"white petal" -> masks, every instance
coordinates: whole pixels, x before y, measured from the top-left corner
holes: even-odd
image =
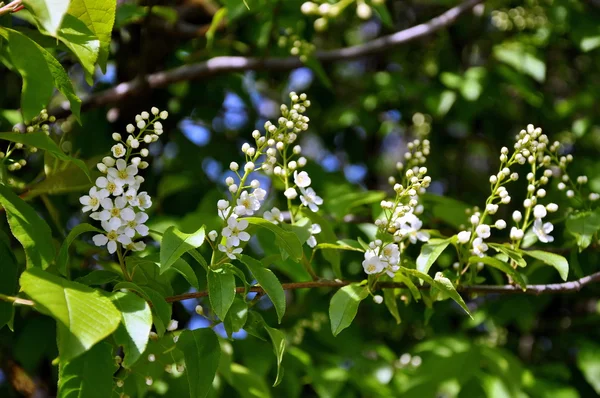
[[[122,159],[118,159],[116,162],[116,166],[119,171],[125,170],[127,166],[127,163]]]
[[[96,185],[101,188],[106,188],[108,184],[108,181],[106,177],[100,177],[96,179]]]
[[[105,235],[101,234],[96,234],[98,235],[94,235],[92,239],[95,245],[98,246],[104,246],[108,242],[108,238]]]
[[[107,247],[110,254],[112,254],[116,251],[117,247],[117,243],[114,241],[110,241],[109,243],[108,241]]]
[[[122,208],[120,216],[123,220],[127,221],[131,221],[135,219],[135,213],[132,208],[128,207],[123,209]]]
[[[144,224],[140,224],[136,226],[135,230],[142,236],[147,236],[149,232],[149,228],[145,225]]]

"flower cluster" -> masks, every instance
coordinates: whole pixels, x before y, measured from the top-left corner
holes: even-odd
[[[250,236],[245,230],[249,223],[242,217],[254,215],[260,208],[266,197],[266,191],[260,187],[260,182],[254,179],[246,185],[251,173],[258,171],[280,178],[286,188],[284,194],[287,199],[291,222],[294,223],[294,218],[303,207],[316,212],[323,201],[310,186],[311,180],[308,174],[300,169],[306,165],[307,161],[301,154],[301,147],[295,144],[300,133],[307,130],[309,119],[304,114],[310,103],[305,94],[298,94],[291,92],[291,109],[281,104],[281,115],[276,126],[268,120],[265,124],[265,135],[256,130],[252,134],[256,144],[244,143],[241,148],[247,160],[241,169],[237,162],[230,162],[230,169],[238,178],[237,182],[230,175],[225,181],[231,196],[231,200],[221,199],[217,205],[218,215],[223,221],[223,227],[220,232],[212,231],[208,235],[212,241],[216,241],[218,250],[231,259],[242,253],[241,243],[249,240]],[[263,212],[264,219],[275,224],[283,222],[284,218],[280,209],[275,207]],[[312,235],[308,242],[311,246],[316,244],[315,234],[320,233],[320,227],[314,225],[310,227]],[[293,211],[292,200],[299,197],[301,204]],[[294,185],[289,181],[293,177]]]
[[[82,196],[79,200],[83,206],[82,212],[92,211],[90,217],[95,220],[100,221],[105,233],[94,235],[93,240],[97,246],[107,246],[109,253],[115,253],[121,245],[127,250],[140,251],[145,248],[145,242],[134,240],[148,235],[148,227],[144,224],[148,219],[148,215],[144,212],[153,205],[149,193],[140,190],[144,178],[138,174],[139,170],[147,168],[149,163],[141,159],[149,156],[148,148],[140,148],[143,143],[149,144],[156,141],[163,132],[161,121],[168,117],[168,113],[153,107],[150,113],[144,112],[136,116],[137,131],[133,123],[126,126],[127,136],[126,141],[122,139],[121,134],[114,132],[112,137],[117,143],[111,148],[112,156],[105,157],[97,165],[98,170],[105,175],[96,179],[95,184],[86,195]]]
[[[490,238],[492,227],[501,230],[507,227],[506,220],[498,219],[492,224],[486,224],[487,217],[495,215],[501,205],[508,205],[512,200],[506,187],[508,183],[518,180],[520,175],[510,168],[526,164],[530,169],[526,176],[527,184],[527,196],[523,203],[524,215],[518,210],[514,211],[512,217],[515,224],[510,231],[510,237],[514,248],[518,248],[526,232],[530,226],[540,241],[545,243],[553,241],[553,237],[548,234],[553,230],[553,225],[549,222],[543,222],[543,218],[550,212],[558,211],[558,206],[553,203],[543,205],[538,203],[546,196],[545,187],[554,173],[552,168],[554,163],[552,153],[556,152],[559,146],[558,142],[550,144],[548,138],[540,128],[536,128],[532,125],[528,125],[526,130],[521,130],[517,136],[512,155],[507,147],[503,147],[499,158],[500,162],[499,172],[490,177],[491,193],[482,212],[476,209],[470,217],[471,229],[458,232],[457,239],[459,243],[469,245],[472,254],[479,257],[484,257],[488,249],[485,239]]]
[[[430,237],[428,232],[421,231],[422,222],[417,216],[423,211],[423,207],[418,202],[419,195],[424,193],[431,182],[431,178],[426,175],[428,168],[420,166],[425,162],[430,150],[429,141],[425,139],[421,141],[417,139],[408,144],[408,151],[404,156],[406,164],[398,163],[397,168],[402,171],[407,168],[403,175],[402,183],[397,183],[395,177],[390,177],[389,181],[393,186],[396,195],[393,201],[384,200],[381,202],[382,216],[374,221],[378,229],[378,234],[383,237],[374,241],[369,244],[369,249],[365,253],[363,264],[364,272],[368,274],[379,274],[384,272],[392,278],[400,268],[400,248],[412,243],[427,242]]]

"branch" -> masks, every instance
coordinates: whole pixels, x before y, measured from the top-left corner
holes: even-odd
[[[519,294],[532,295],[551,294],[577,292],[586,285],[600,282],[600,272],[598,272],[574,281],[554,284],[526,285],[526,290],[522,290],[519,286],[511,285],[476,285],[460,287],[456,288],[459,292],[468,294],[472,293],[485,294]],[[284,290],[293,290],[309,288],[340,288],[356,282],[349,281],[333,280],[320,280],[315,281],[288,283],[281,284]],[[166,298],[166,302],[174,302],[197,298],[208,297],[208,291],[199,292],[187,293]],[[375,289],[402,288],[407,288],[405,284],[397,282],[380,282],[375,285]],[[265,293],[264,289],[259,286],[254,286],[249,288],[249,292]],[[245,292],[245,287],[236,287],[236,293],[240,294]],[[430,286],[416,286],[421,290],[428,290]]]
[[[254,70],[281,71],[289,70],[304,66],[298,57],[270,57],[266,58],[234,56],[218,56],[205,61],[151,74],[146,77],[149,88],[154,89],[164,87],[174,83],[203,78],[226,73]],[[460,16],[484,0],[467,0],[461,4],[450,9],[429,21],[395,33],[387,36],[381,37],[364,44],[339,49],[316,52],[316,58],[320,61],[326,63],[330,62],[350,60],[389,50],[395,47],[429,35],[450,25]],[[82,110],[94,108],[117,103],[125,99],[136,95],[141,91],[142,83],[139,79],[133,81],[121,83],[114,87],[90,96],[82,101]],[[69,109],[54,109],[49,113],[59,118],[63,118],[71,114]]]

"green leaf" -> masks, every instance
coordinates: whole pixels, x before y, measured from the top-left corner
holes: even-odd
[[[444,292],[457,303],[461,306],[466,313],[472,318],[468,308],[461,296],[459,295],[451,281],[447,278],[440,272],[437,272],[435,276],[434,282],[434,286],[440,290],[440,291]]]
[[[538,250],[530,250],[526,251],[523,251],[523,254],[537,259],[553,267],[558,271],[561,278],[566,281],[568,276],[569,270],[569,266],[568,262],[564,257],[554,253],[546,252]]]
[[[88,168],[82,160],[73,158],[63,153],[56,143],[47,135],[43,132],[36,132],[34,133],[23,134],[17,133],[0,133],[0,139],[23,144],[41,149],[49,153],[56,158],[61,160],[73,162],[76,165],[84,172],[90,181],[92,181],[90,173]]]
[[[151,288],[144,286],[140,286],[140,288],[146,296],[148,296],[152,305],[153,322],[155,326],[157,334],[161,336],[164,334],[171,320],[172,311],[172,307],[159,292]]]
[[[322,250],[330,249],[333,250],[337,250],[354,251],[363,253],[364,251],[362,248],[351,246],[347,244],[342,241],[338,241],[338,243],[319,243],[315,248],[315,250],[321,249]]]
[[[42,313],[52,316],[63,329],[66,334],[61,332],[59,339],[59,353],[62,362],[66,362],[78,356],[115,331],[121,321],[121,315],[109,299],[102,295],[97,291],[84,285],[55,276],[38,268],[32,268],[25,271],[21,276],[20,280],[21,290],[27,294],[35,303],[35,307]],[[68,339],[69,345],[65,344]]]
[[[360,192],[352,192],[337,196],[329,200],[327,206],[334,214],[338,219],[348,214],[353,209],[360,206],[379,202],[386,198],[387,194],[382,191],[362,191]]]
[[[223,20],[227,15],[228,9],[225,7],[221,7],[223,8],[218,9],[214,15],[209,28],[207,31],[205,36],[207,41],[206,46],[208,49],[212,49],[212,47],[214,40],[215,33]]]
[[[451,242],[451,239],[432,239],[426,244],[422,246],[421,252],[418,257],[416,261],[417,269],[421,272],[427,274],[430,268],[435,262],[437,259]]]
[[[202,398],[207,396],[212,389],[212,383],[216,373],[221,355],[221,348],[217,336],[211,329],[205,328],[206,329],[184,330],[180,335],[176,346],[184,353],[186,374],[189,386],[190,397],[195,398]]]
[[[296,235],[292,232],[283,230],[282,228],[262,218],[254,217],[245,217],[244,219],[248,221],[250,225],[255,225],[269,230],[274,233],[277,245],[289,255],[289,257],[298,262],[303,256],[302,244]]]
[[[522,256],[520,252],[513,249],[502,244],[494,243],[488,243],[489,246],[498,252],[504,253],[511,259],[520,267],[525,267],[527,263]]]
[[[205,229],[203,225],[202,227],[192,234],[186,234],[173,227],[168,228],[163,235],[161,243],[160,256],[160,272],[162,273],[168,269],[171,265],[185,253],[201,246],[205,239]]]
[[[277,386],[281,382],[283,375],[283,368],[281,365],[286,346],[285,334],[281,331],[277,329],[270,327],[265,324],[264,327],[267,332],[272,340],[273,348],[276,357],[277,365],[277,375],[273,387]]]
[[[24,5],[31,10],[33,14],[40,24],[50,35],[55,37],[58,30],[69,7],[70,0],[24,0]]]
[[[102,343],[97,344],[84,354],[75,359],[65,363],[61,362],[59,370],[58,393],[57,398],[81,397],[92,398],[106,398],[112,395],[113,376],[114,368],[114,359],[111,345],[102,341]]]
[[[261,262],[253,258],[243,254],[240,259],[248,268],[258,283],[265,291],[273,303],[278,317],[278,322],[280,323],[285,313],[286,307],[286,300],[284,291],[282,286],[278,279],[272,271],[267,268],[265,268]]]
[[[501,271],[507,275],[522,288],[524,291],[526,287],[526,283],[521,274],[508,264],[497,259],[492,257],[487,256],[483,257],[473,256],[469,258],[469,263],[476,264],[474,263],[480,262],[488,265]]]
[[[2,259],[0,263],[1,273],[2,277],[0,279],[0,293],[9,296],[13,296],[17,294],[18,290],[18,284],[19,266],[15,257],[9,245],[8,239],[1,230],[0,232],[0,259]],[[0,330],[7,324],[11,324],[14,314],[14,306],[12,303],[4,301],[0,301]]]
[[[541,83],[545,81],[546,73],[546,66],[543,60],[542,60],[534,54],[532,48],[530,48],[521,43],[504,43],[500,45],[496,45],[493,49],[493,54],[496,59],[509,65],[518,71],[525,74],[529,75],[537,81]]]
[[[397,325],[401,323],[401,318],[398,309],[397,301],[395,291],[395,289],[383,289],[384,302],[387,308],[396,321]]]
[[[304,62],[306,66],[313,70],[323,85],[329,89],[333,87],[332,83],[327,74],[320,61],[313,55],[309,55]]]
[[[447,278],[440,272],[436,273],[435,279],[430,277],[430,276],[419,271],[418,270],[402,267],[401,271],[416,277],[426,282],[431,286],[436,288],[446,295],[452,299],[463,308],[468,315],[472,318],[467,306],[461,296],[459,295],[451,281]]]
[[[62,245],[60,249],[59,253],[57,257],[56,264],[59,271],[62,275],[67,276],[68,270],[69,252],[69,248],[73,241],[82,234],[88,232],[92,232],[103,233],[99,229],[87,223],[83,223],[76,226],[70,231]]]
[[[52,236],[50,228],[44,220],[37,214],[35,210],[22,200],[7,186],[0,184],[0,204],[6,211],[8,223],[12,233],[24,248],[28,267],[37,267],[45,269],[51,264],[55,256],[55,251],[52,242]]]
[[[184,259],[180,258],[175,261],[172,265],[170,269],[182,275],[186,280],[192,286],[197,290],[200,290],[199,282],[195,273],[191,266],[184,260]]]
[[[100,41],[92,31],[88,28],[84,22],[72,15],[68,14],[64,17],[62,25],[59,32],[59,38],[73,53],[77,58],[85,71],[86,76],[86,80],[89,85],[93,85],[93,77],[95,69],[95,65],[100,52]]]
[[[232,304],[235,296],[235,279],[233,274],[228,272],[223,268],[219,270],[209,270],[207,273],[207,280],[210,302],[213,310],[220,319],[224,320],[228,311]]]
[[[105,270],[95,270],[82,277],[76,279],[75,281],[89,286],[94,285],[102,285],[116,281],[120,280],[121,276],[113,272]]]
[[[584,212],[569,215],[565,223],[566,228],[568,232],[575,236],[580,252],[585,249],[591,244],[593,236],[600,230],[600,214],[596,211],[588,211]]]
[[[103,72],[106,72],[106,65],[108,58],[112,31],[115,20],[116,8],[116,1],[96,0],[71,0],[68,13],[83,21],[88,28],[100,41],[100,49],[98,57],[98,62]]]
[[[578,348],[577,359],[577,365],[583,374],[586,380],[593,388],[597,394],[600,394],[600,345],[588,340],[582,340],[577,344]]]
[[[371,5],[375,11],[379,16],[384,26],[388,28],[393,28],[393,21],[385,3],[377,4],[372,3]]]
[[[61,65],[48,51],[26,36],[15,30],[0,27],[0,35],[8,40],[8,48],[12,63],[23,79],[23,85],[21,103],[24,118],[27,122],[39,114],[42,109],[46,107],[56,87],[70,102],[71,110],[76,119],[80,121],[80,113],[81,101],[76,95],[71,80]]]
[[[336,336],[351,324],[357,313],[360,302],[366,298],[369,294],[367,286],[363,286],[356,284],[351,284],[339,289],[334,295],[331,300],[329,308],[329,314],[332,334]]]
[[[248,316],[248,305],[245,301],[241,299],[236,297],[233,302],[223,322],[226,331],[228,336],[231,337],[232,333],[238,332],[246,323]]]
[[[149,339],[152,323],[152,312],[147,302],[142,298],[132,293],[116,292],[110,296],[113,303],[119,310],[122,316],[122,321],[115,333],[115,339],[117,343],[123,347],[125,355],[122,363],[123,367],[130,369],[133,364],[139,359],[145,350]]]

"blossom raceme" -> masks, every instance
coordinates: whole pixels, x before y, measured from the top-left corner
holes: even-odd
[[[127,139],[123,142],[121,134],[115,132],[112,136],[117,143],[111,148],[111,156],[105,156],[97,166],[98,170],[105,175],[96,179],[95,186],[91,188],[88,194],[83,196],[79,199],[83,212],[92,211],[90,218],[99,221],[105,233],[94,235],[93,242],[98,246],[106,246],[111,255],[122,247],[126,250],[135,251],[145,250],[145,243],[140,239],[148,235],[149,229],[145,224],[148,219],[148,214],[144,211],[151,207],[153,201],[147,192],[140,192],[141,185],[144,181],[143,177],[138,174],[140,170],[148,167],[148,162],[141,159],[148,156],[148,150],[141,147],[142,143],[148,143],[156,141],[162,132],[162,125],[159,120],[167,118],[168,114],[164,111],[155,114],[155,118],[144,123],[142,127],[138,126],[138,130],[131,124],[126,127]]]

